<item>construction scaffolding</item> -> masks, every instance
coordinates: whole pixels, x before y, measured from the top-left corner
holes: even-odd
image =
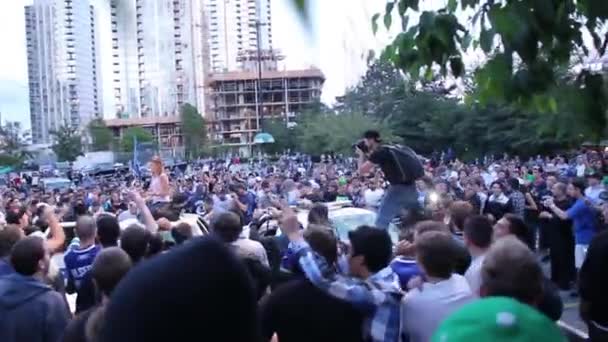
[[[260,121],[270,119],[282,119],[287,126],[308,105],[320,100],[322,88],[325,79],[323,74],[319,69],[313,69],[284,71],[270,70],[264,71],[261,77],[253,70],[212,74],[209,85],[211,89],[210,104],[212,114],[210,122],[211,133],[213,138],[222,145],[233,147],[232,151],[240,155],[248,155],[256,133],[260,132]],[[258,88],[260,93],[258,97]]]

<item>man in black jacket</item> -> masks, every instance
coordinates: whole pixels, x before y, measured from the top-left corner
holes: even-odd
[[[60,341],[70,318],[70,313],[66,304],[61,295],[45,284],[43,280],[47,273],[50,260],[49,252],[42,238],[31,236],[23,239],[16,243],[11,253],[10,260],[15,272],[0,278],[0,342],[12,342],[29,341],[34,342],[41,341],[56,342]]]
[[[581,299],[580,312],[581,316],[588,326],[590,341],[608,341],[608,296],[606,296],[606,288],[608,285],[608,280],[605,264],[608,257],[608,231],[603,231],[593,239],[588,250],[587,255],[579,274],[579,286]]]
[[[551,280],[562,290],[569,290],[576,277],[575,260],[574,253],[575,247],[574,234],[571,220],[562,220],[558,217],[547,211],[542,211],[539,215],[541,227],[549,241],[551,269]],[[565,211],[572,206],[574,201],[566,195],[566,184],[562,183],[555,183],[551,189],[555,205],[562,210]]]
[[[313,341],[320,342],[351,341],[363,341],[361,326],[363,317],[350,304],[329,296],[309,282],[297,269],[298,276],[293,280],[279,287],[260,304],[260,318],[263,337],[268,342],[275,332],[281,342]],[[336,239],[331,230],[319,227],[306,229],[304,237],[313,250],[326,259],[328,264],[334,264],[337,259]],[[303,322],[307,322],[304,327]]]

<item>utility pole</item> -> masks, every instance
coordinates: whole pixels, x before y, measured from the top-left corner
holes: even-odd
[[[257,126],[257,131],[262,132],[261,124],[263,119],[263,110],[262,104],[263,100],[262,91],[262,84],[261,86],[262,78],[262,55],[261,42],[260,27],[267,25],[266,23],[262,23],[258,18],[255,23],[256,30],[257,50],[257,60],[258,74],[257,87],[258,85],[257,97],[258,97],[256,102],[258,115]]]

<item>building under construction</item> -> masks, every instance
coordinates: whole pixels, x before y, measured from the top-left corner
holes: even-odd
[[[294,120],[295,116],[311,104],[320,100],[322,88],[325,79],[323,73],[319,69],[291,70],[280,71],[273,68],[273,60],[260,71],[253,67],[244,67],[242,71],[238,71],[212,74],[209,81],[210,92],[208,121],[212,138],[219,144],[230,147],[230,151],[242,155],[248,155],[251,151],[255,135],[260,132],[260,122],[269,119],[280,119],[287,125]],[[276,58],[270,53],[270,58]]]

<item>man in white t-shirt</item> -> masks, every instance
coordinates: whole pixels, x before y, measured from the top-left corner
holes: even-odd
[[[454,249],[455,240],[447,233],[443,232],[431,231],[422,234],[416,238],[416,259],[425,276],[425,281],[420,288],[415,288],[408,292],[403,301],[402,321],[403,333],[408,335],[411,342],[425,342],[430,341],[433,334],[443,320],[474,298],[466,279],[462,276],[453,273],[453,255],[444,251]]]
[[[472,293],[476,296],[479,296],[479,291],[481,284],[481,270],[486,253],[492,243],[493,229],[491,221],[485,216],[480,215],[476,215],[466,219],[464,226],[464,241],[467,248],[472,257],[472,261],[464,276],[468,283]]]
[[[118,216],[118,221],[121,222],[134,219],[137,220],[138,218],[138,208],[136,203],[132,201],[130,201],[128,205],[128,210],[121,212]]]
[[[602,204],[603,201],[600,199],[600,195],[605,189],[601,182],[601,176],[597,173],[591,173],[587,175],[587,181],[588,187],[586,188],[584,193],[586,198],[590,200],[594,206],[598,206]]]
[[[578,156],[580,157],[577,157],[576,166],[576,176],[580,178],[580,177],[584,177],[586,169],[585,160],[586,159],[582,156]]]
[[[384,194],[384,190],[378,186],[377,182],[373,180],[368,188],[364,191],[363,195],[366,208],[373,210],[377,210],[380,204],[382,198]]]

